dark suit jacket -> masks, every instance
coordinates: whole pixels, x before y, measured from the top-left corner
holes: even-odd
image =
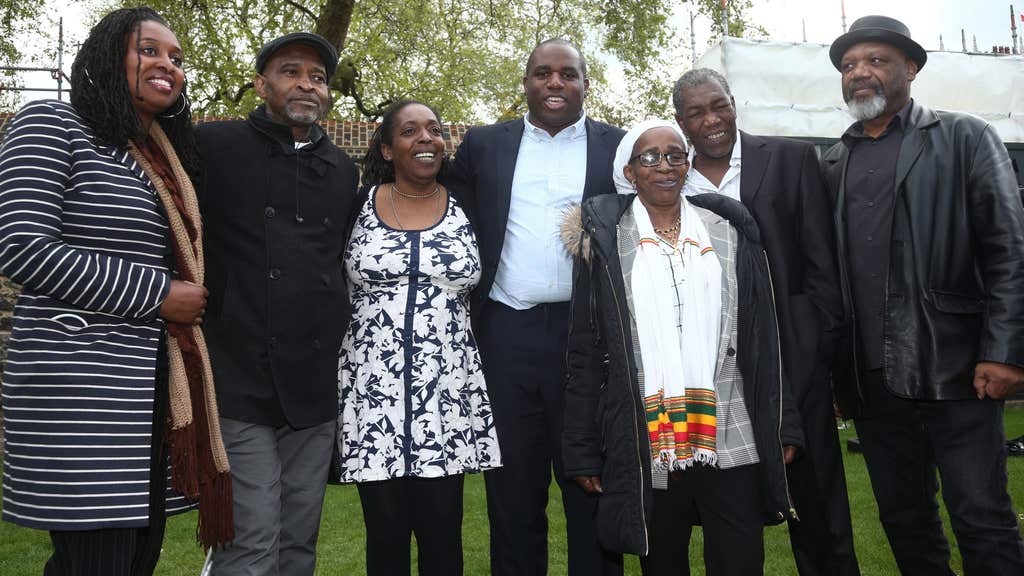
[[[798,406],[806,406],[808,392],[814,389],[827,390],[826,384],[843,316],[843,304],[835,255],[834,224],[831,217],[831,202],[826,190],[814,147],[809,143],[784,138],[756,136],[741,132],[741,200],[752,213],[759,227],[771,267],[784,367]]]
[[[483,276],[472,297],[473,316],[477,319],[491,289],[502,250],[509,212],[511,191],[518,153],[525,125],[523,118],[491,125],[472,128],[466,134],[456,154],[453,173],[445,182],[460,199],[475,229],[483,268]],[[587,133],[587,163],[585,185],[581,201],[597,194],[616,193],[612,177],[612,163],[617,145],[625,133],[622,129],[589,119],[585,121]]]

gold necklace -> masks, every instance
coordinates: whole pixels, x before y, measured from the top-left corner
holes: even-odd
[[[435,188],[431,192],[424,194],[409,194],[405,193],[398,189],[395,183],[391,183],[391,189],[392,195],[396,193],[401,196],[406,198],[417,199],[429,198],[438,194],[440,189],[439,184],[435,184]]]
[[[671,227],[665,228],[661,228],[653,227],[653,230],[659,235],[669,235],[678,232],[680,227],[681,222],[681,218],[677,217],[676,221]]]
[[[395,201],[395,193],[408,198],[428,198],[432,196],[435,196],[434,209],[436,213],[440,204],[439,185],[436,185],[434,191],[429,194],[423,195],[408,195],[404,194],[392,183],[390,191],[390,196],[392,212],[399,229],[406,230],[406,228],[399,218]]]

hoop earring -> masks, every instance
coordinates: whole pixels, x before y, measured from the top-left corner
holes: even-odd
[[[183,113],[190,104],[187,96],[185,92],[181,92],[179,98],[181,101],[181,106],[175,113],[171,114],[160,114],[159,117],[164,118],[174,118]]]

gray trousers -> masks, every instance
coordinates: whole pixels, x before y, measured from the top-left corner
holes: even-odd
[[[215,550],[212,557],[212,576],[313,576],[316,559],[316,545],[336,423],[332,421],[306,429],[296,430],[286,426],[278,428],[221,418],[221,430],[231,467],[234,504],[235,539],[232,544]]]

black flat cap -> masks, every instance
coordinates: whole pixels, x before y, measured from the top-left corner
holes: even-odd
[[[255,67],[257,72],[262,74],[267,63],[279,49],[292,44],[303,44],[311,47],[318,53],[325,67],[328,83],[336,70],[339,58],[336,48],[320,35],[307,32],[296,32],[279,37],[271,41],[262,47],[256,57]]]
[[[901,50],[913,61],[917,64],[919,70],[923,68],[927,60],[927,53],[920,45],[911,39],[910,32],[906,25],[896,19],[879,15],[870,15],[857,19],[851,26],[848,32],[840,36],[832,43],[829,53],[832,62],[836,69],[840,70],[841,59],[849,48],[856,44],[864,42],[875,42],[887,44]]]

